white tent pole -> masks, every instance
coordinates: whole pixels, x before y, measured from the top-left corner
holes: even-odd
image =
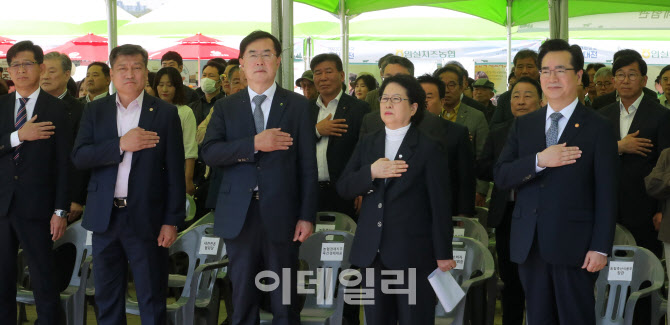
[[[117,38],[117,0],[106,0],[107,6],[107,13],[108,19],[107,17],[108,35],[108,53],[111,53],[111,50],[116,47],[118,43]],[[113,83],[110,83],[110,87],[109,92],[110,94],[116,91],[114,88]]]
[[[282,55],[282,64],[284,68],[282,71],[282,86],[287,89],[292,90],[294,89],[294,78],[293,74],[294,70],[294,49],[293,26],[293,0],[282,0],[282,5],[281,40],[283,48]]]
[[[511,34],[512,20],[512,4],[513,0],[507,0],[506,14],[507,16],[506,21],[507,43],[507,64],[506,68],[507,76],[509,76],[513,68],[512,63],[512,38]]]
[[[281,11],[282,4],[282,0],[271,0],[271,33],[281,41],[279,42],[283,42],[282,35],[281,36],[282,28],[282,9]],[[275,77],[275,81],[282,87],[282,79],[284,68],[284,63],[279,68]],[[243,55],[243,53],[240,54]]]
[[[341,24],[341,31],[342,53],[342,60],[344,73],[345,85],[348,85],[349,78],[348,74],[349,56],[348,58],[349,50],[349,16],[347,16],[345,6],[345,0],[339,0],[339,12]],[[344,92],[348,91],[345,87]]]
[[[551,39],[555,39],[559,38],[567,41],[569,36],[568,35],[568,0],[548,0],[550,35],[549,35]]]

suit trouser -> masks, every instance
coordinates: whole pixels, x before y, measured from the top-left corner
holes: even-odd
[[[0,257],[2,261],[0,265],[0,322],[15,323],[17,318],[16,294],[17,290],[17,256],[19,243],[20,244],[28,264],[31,284],[35,299],[37,313],[40,325],[49,324],[61,324],[63,314],[60,303],[60,297],[57,291],[53,277],[52,268],[53,263],[52,250],[53,243],[51,239],[50,228],[50,219],[42,219],[34,220],[15,215],[10,207],[9,216],[0,217]]]
[[[594,285],[599,272],[592,273],[580,268],[581,266],[572,266],[551,264],[544,261],[539,254],[537,239],[535,238],[526,261],[518,266],[520,279],[525,292],[527,312],[527,323],[547,325],[559,324],[568,325],[578,324],[583,325],[595,325],[595,306]]]
[[[499,274],[504,284],[501,295],[502,315],[503,325],[520,325],[523,323],[525,303],[525,298],[523,288],[519,276],[518,265],[510,260],[510,244],[511,218],[514,207],[514,203],[510,202],[507,206],[500,224],[496,228],[496,247],[499,270]]]
[[[252,198],[246,217],[245,223],[239,235],[232,239],[225,239],[226,247],[229,259],[228,274],[232,283],[232,298],[235,311],[232,317],[232,325],[254,325],[258,323],[259,319],[260,290],[256,285],[256,276],[262,271],[270,271],[277,275],[280,282],[278,287],[270,292],[271,308],[274,325],[284,324],[298,325],[300,320],[299,313],[291,304],[297,302],[297,279],[298,255],[299,243],[288,241],[279,243],[271,241],[265,233],[260,215],[258,200]],[[283,271],[290,272],[290,283],[284,283]],[[285,284],[290,292],[286,294],[291,299],[284,299]],[[274,285],[274,280],[268,280],[266,285]]]
[[[159,247],[156,240],[143,239],[135,233],[143,229],[135,229],[131,222],[132,218],[128,213],[127,208],[113,208],[109,226],[107,231],[100,233],[94,232],[92,237],[93,253],[93,267],[95,287],[95,300],[98,307],[97,321],[99,325],[115,325],[126,324],[126,314],[125,307],[127,283],[128,262],[132,271],[140,312],[141,324],[166,324],[166,299],[168,256],[167,248]]]
[[[374,303],[364,305],[365,315],[367,325],[427,325],[434,324],[435,318],[436,297],[427,278],[433,270],[428,267],[416,268],[416,285],[415,290],[416,304],[410,304],[408,294],[382,292],[382,278],[386,284],[388,280],[395,280],[397,277],[393,275],[382,275],[381,272],[389,269],[382,262],[378,253],[373,263],[368,268],[373,268],[374,284],[374,288],[370,288],[367,284],[368,280],[367,273],[367,269],[360,269],[363,276],[363,290],[372,289],[374,293]],[[403,270],[402,284],[398,285],[390,285],[388,289],[408,289],[409,273],[407,269]]]

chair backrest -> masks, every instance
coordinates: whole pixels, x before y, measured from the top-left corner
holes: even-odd
[[[186,217],[184,221],[186,222],[190,222],[195,217],[196,211],[196,205],[193,196],[186,194]]]
[[[337,212],[327,211],[323,211],[321,212],[317,212],[315,227],[315,232],[318,232],[326,230],[336,230],[347,231],[355,234],[356,228],[356,224],[352,218],[345,214]]]
[[[315,293],[307,295],[303,310],[310,309],[331,309],[342,308],[343,297],[338,297],[343,290],[336,291],[338,288],[338,279],[341,271],[350,268],[349,255],[354,236],[352,233],[346,231],[332,230],[325,230],[313,234],[301,244],[299,254],[299,259],[307,264],[311,275],[298,280],[298,284],[299,288],[316,289]],[[305,285],[306,281],[313,281],[317,280],[317,285]],[[322,269],[320,274],[323,276],[318,276],[318,269]],[[319,299],[319,294],[322,299]],[[320,279],[322,282],[318,283]]]
[[[222,239],[213,235],[213,224],[203,224],[189,229],[180,235],[174,243],[169,249],[169,254],[172,255],[182,252],[188,255],[188,267],[184,289],[181,296],[185,298],[189,297],[189,289],[192,282],[199,280],[193,278],[193,274],[196,268],[202,264],[221,261],[226,255],[226,251],[224,243]],[[198,291],[198,296],[211,296],[214,282],[216,278],[217,269],[207,272],[202,275],[203,277],[200,281],[201,286]],[[203,240],[209,239],[211,255],[206,252],[200,251],[203,244]],[[218,244],[214,245],[211,242],[218,239]]]
[[[615,245],[619,245],[636,246],[636,242],[631,232],[626,228],[624,226],[617,223],[616,226],[614,240],[613,244]]]
[[[474,218],[480,222],[480,224],[485,225],[487,224],[488,217],[489,211],[488,207],[475,206],[475,214]]]
[[[76,251],[75,261],[73,265],[73,270],[69,285],[79,287],[82,280],[80,270],[84,260],[88,257],[92,255],[92,249],[91,245],[87,245],[87,236],[88,231],[81,226],[81,219],[68,226],[63,236],[54,243],[53,248],[54,249],[66,244],[70,244],[74,246]]]
[[[454,227],[454,236],[457,236],[458,229],[464,229],[464,233],[463,236],[475,239],[487,247],[489,244],[489,239],[488,234],[485,227],[475,218],[462,217],[458,216],[453,216],[452,220]]]
[[[209,212],[199,219],[197,220],[190,226],[186,229],[181,232],[180,232],[178,236],[181,236],[196,227],[207,224],[209,225],[213,225],[215,220],[215,216],[214,212]]]
[[[646,249],[641,247],[625,246],[613,246],[612,256],[608,260],[608,265],[600,271],[596,284],[596,319],[598,324],[623,324],[626,310],[626,304],[632,293],[639,291],[642,283],[647,281],[651,282],[651,286],[643,289],[648,290],[658,290],[663,285],[665,274],[662,266],[659,260],[653,253]],[[631,281],[623,280],[608,280],[612,260],[618,262],[633,262],[633,267]]]
[[[463,269],[454,269],[450,271],[456,281],[461,287],[467,296],[469,289],[474,285],[482,284],[494,274],[495,269],[493,257],[487,247],[478,240],[465,237],[453,237],[453,252],[465,252],[465,258],[463,262]],[[452,314],[461,312],[461,317],[466,298],[463,298],[456,308],[449,313],[446,313],[439,301],[436,308],[436,317],[446,317]]]

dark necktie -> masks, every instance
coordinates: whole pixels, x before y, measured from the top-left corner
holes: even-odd
[[[253,102],[255,106],[254,109],[253,113],[256,131],[257,131],[257,134],[262,132],[263,131],[265,127],[264,114],[261,108],[261,105],[267,97],[266,95],[257,95],[253,98]]]
[[[556,112],[550,115],[551,123],[550,127],[547,132],[546,137],[546,145],[547,147],[558,144],[558,121],[564,116],[560,113]]]
[[[29,98],[20,98],[20,106],[17,113],[15,123],[15,128],[17,131],[23,127],[27,119],[26,106],[27,101],[28,102]],[[15,147],[15,153],[13,158],[15,161],[19,159],[20,153],[21,144],[20,144]]]

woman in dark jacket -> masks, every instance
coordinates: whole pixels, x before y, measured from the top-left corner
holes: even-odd
[[[367,324],[433,324],[436,298],[426,277],[437,267],[444,272],[457,266],[452,257],[452,232],[449,179],[446,155],[438,149],[437,143],[427,137],[416,126],[426,110],[425,92],[413,76],[396,76],[385,79],[380,89],[380,114],[386,128],[361,139],[337,185],[338,194],[347,199],[364,196],[354,241],[350,255],[350,263],[362,267],[364,291],[370,275],[363,268],[374,269],[374,304],[364,305]],[[401,271],[402,285],[390,287],[401,290],[394,293],[382,289],[382,277],[382,271]]]

